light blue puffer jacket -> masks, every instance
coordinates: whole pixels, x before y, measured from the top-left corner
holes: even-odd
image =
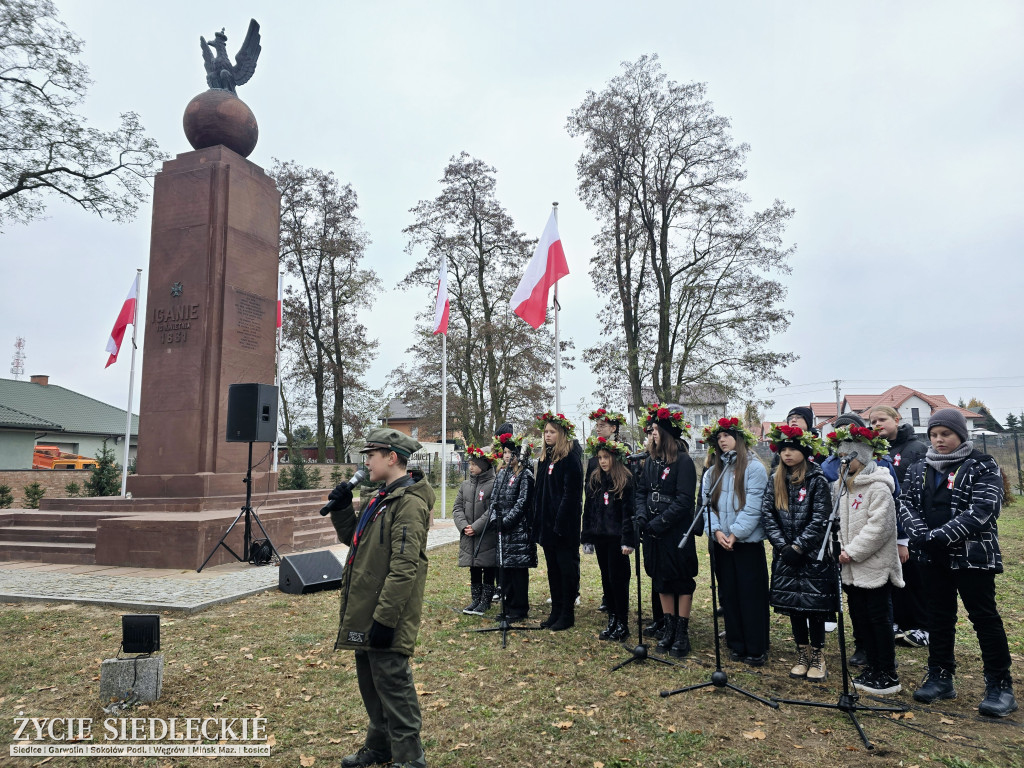
[[[758,458],[750,452],[744,478],[745,494],[745,506],[739,510],[734,490],[734,468],[731,463],[726,468],[721,483],[721,491],[717,510],[711,509],[711,535],[720,530],[726,535],[733,534],[740,543],[755,543],[765,540],[765,533],[761,523],[761,510],[764,493],[769,493],[767,472]],[[712,471],[706,471],[702,480],[702,496],[706,502],[712,488]],[[729,457],[734,463],[735,455]]]

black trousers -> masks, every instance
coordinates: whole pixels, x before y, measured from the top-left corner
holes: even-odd
[[[408,657],[402,654],[386,651],[355,651],[357,680],[361,696],[370,721],[364,744],[367,748],[388,754],[397,762],[417,760],[423,753],[420,733],[422,720]]]
[[[868,668],[888,672],[895,671],[895,648],[889,613],[889,600],[892,589],[887,581],[882,587],[870,589],[844,584],[849,612],[858,648],[863,650],[866,656]]]
[[[1000,676],[1009,672],[1011,661],[1006,634],[995,600],[995,573],[989,570],[971,569],[953,569],[944,564],[938,565],[920,563],[921,573],[928,588],[925,594],[926,628],[929,632],[929,666],[954,672],[956,667],[954,651],[955,628],[957,619],[957,593],[963,603],[978,638],[985,675]]]
[[[607,602],[610,615],[614,615],[624,622],[628,620],[629,612],[629,589],[631,577],[630,564],[630,557],[621,553],[621,538],[614,536],[596,536],[594,540],[595,552],[601,575],[603,594]]]
[[[486,567],[470,566],[471,585],[481,585],[494,586],[497,567]]]
[[[825,619],[823,614],[815,613],[815,614],[795,612],[790,615],[791,626],[795,643],[799,645],[810,645],[816,648],[823,648],[825,643]]]
[[[579,592],[580,568],[580,551],[578,544],[574,546],[547,546],[543,547],[545,558],[553,612],[556,608],[561,611],[574,607],[575,600]]]
[[[736,542],[731,552],[714,543],[715,570],[724,613],[727,646],[742,656],[760,656],[768,650],[770,620],[769,601],[769,578],[763,542],[751,543]]]
[[[529,568],[504,568],[505,610],[514,615],[528,616],[529,611]]]
[[[921,565],[912,558],[902,565],[902,573],[905,584],[903,589],[895,588],[891,590],[891,599],[893,611],[893,621],[903,630],[920,629],[924,627],[926,618],[925,607],[925,594],[927,590],[921,574]]]

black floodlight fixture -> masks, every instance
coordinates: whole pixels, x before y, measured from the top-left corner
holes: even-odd
[[[135,614],[131,615],[122,615],[122,652],[129,654],[151,654],[160,649],[160,616],[156,614]]]

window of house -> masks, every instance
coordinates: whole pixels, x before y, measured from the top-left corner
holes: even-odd
[[[912,426],[916,427],[921,426],[920,417],[920,408],[911,408],[911,414]]]

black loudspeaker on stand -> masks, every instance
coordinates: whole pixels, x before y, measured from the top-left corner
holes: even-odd
[[[343,565],[331,551],[316,551],[312,552],[289,555],[282,558],[279,570],[279,591],[291,594],[306,594],[318,591],[340,589]]]
[[[717,593],[715,563],[715,543],[711,540],[709,548],[710,585],[712,598],[713,632],[715,648],[716,668],[709,681],[672,690],[661,691],[660,696],[667,697],[684,692],[703,689],[712,686],[732,690],[775,709],[779,708],[778,702],[760,697],[730,682],[726,672],[722,669],[721,652],[721,641],[719,635]],[[684,547],[690,537],[694,535],[697,525],[704,519],[705,529],[711,538],[711,509],[707,502],[726,473],[724,469],[707,494],[700,512],[696,514],[690,528],[679,543],[680,548]]]
[[[280,557],[261,521],[251,505],[252,493],[253,442],[274,442],[277,430],[277,387],[263,384],[231,384],[229,388],[228,397],[227,442],[248,442],[247,472],[243,481],[246,487],[245,503],[197,571],[201,572],[219,548],[224,547],[237,561],[246,562],[254,561],[258,564],[270,563],[270,557],[263,558],[268,547],[273,557]],[[241,556],[234,552],[226,543],[226,539],[244,514],[243,548]],[[259,558],[254,557],[252,527],[253,519],[262,533],[265,540],[257,545]]]
[[[851,691],[850,674],[846,652],[841,572],[838,556],[840,551],[839,534],[839,513],[840,501],[846,490],[846,479],[848,472],[848,462],[844,458],[838,484],[840,490],[836,497],[817,559],[829,558],[833,571],[836,594],[838,636],[843,682],[843,691],[835,704],[804,700],[774,699],[778,702],[818,708],[836,709],[847,714],[866,748],[873,751],[874,746],[867,737],[856,716],[856,711],[883,712],[906,712],[908,708],[901,706],[875,707],[858,704],[859,697],[855,688]]]

